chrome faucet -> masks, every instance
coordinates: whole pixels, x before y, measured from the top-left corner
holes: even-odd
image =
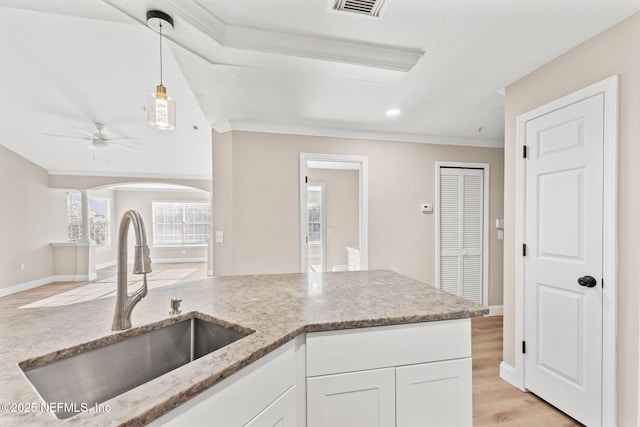
[[[112,330],[117,331],[127,329],[131,327],[131,313],[134,307],[147,293],[147,281],[146,274],[151,272],[151,261],[149,252],[149,248],[146,242],[146,233],[143,221],[141,216],[137,211],[129,210],[123,214],[120,224],[118,240],[117,288],[116,304]],[[136,240],[136,244],[134,248],[134,261],[133,274],[143,274],[143,285],[130,296],[128,295],[127,282],[127,249],[128,231],[130,223],[133,224]]]

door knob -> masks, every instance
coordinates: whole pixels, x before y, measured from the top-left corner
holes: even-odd
[[[596,279],[591,276],[583,276],[578,279],[578,284],[585,287],[590,288],[595,287],[597,283]]]

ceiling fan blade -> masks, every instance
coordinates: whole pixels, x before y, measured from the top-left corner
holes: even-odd
[[[112,145],[113,145],[127,149],[134,152],[140,152],[140,148],[138,147],[131,146],[123,143],[113,142],[109,143]]]
[[[71,139],[92,140],[90,139],[92,138],[82,137],[78,137],[65,135],[53,134],[47,133],[43,133],[43,135],[48,136],[61,137]]]
[[[83,129],[77,127],[73,127],[73,125],[71,128],[76,130],[87,135],[88,136],[92,138],[94,137],[94,134],[87,131]]]
[[[132,140],[138,142],[140,142],[140,139],[136,137],[117,137],[113,138],[109,137],[108,140]]]

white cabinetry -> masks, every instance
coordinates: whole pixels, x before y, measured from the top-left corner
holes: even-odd
[[[245,427],[297,427],[297,414],[296,410],[297,406],[296,399],[296,390],[294,385],[291,388],[249,422]]]
[[[249,425],[253,427],[262,426],[296,426],[299,407],[304,413],[304,383],[298,384],[299,380],[298,372],[304,365],[304,336],[302,335],[270,353],[226,379],[210,388],[152,422],[150,426],[169,426],[182,427],[213,426],[238,427]]]
[[[396,368],[396,395],[397,425],[403,427],[422,426],[470,426],[472,421],[471,392],[472,388],[471,379],[471,358],[438,362]]]
[[[393,426],[395,421],[395,368],[390,368],[323,376],[310,378],[307,383],[307,401],[309,402],[307,410],[308,426],[350,426],[354,427],[379,426]]]
[[[449,321],[312,333],[307,335],[307,415],[308,427],[371,426],[389,427],[422,426],[472,426],[471,387],[471,349],[470,320],[463,319]]]

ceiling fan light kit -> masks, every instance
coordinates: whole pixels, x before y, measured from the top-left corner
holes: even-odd
[[[163,130],[170,130],[175,128],[176,120],[175,107],[175,103],[174,99],[167,95],[167,91],[162,81],[162,40],[163,34],[170,34],[174,28],[172,18],[164,12],[156,10],[147,11],[147,26],[158,33],[160,38],[160,84],[156,86],[155,92],[150,93],[148,97],[147,113],[148,123],[155,128]]]

